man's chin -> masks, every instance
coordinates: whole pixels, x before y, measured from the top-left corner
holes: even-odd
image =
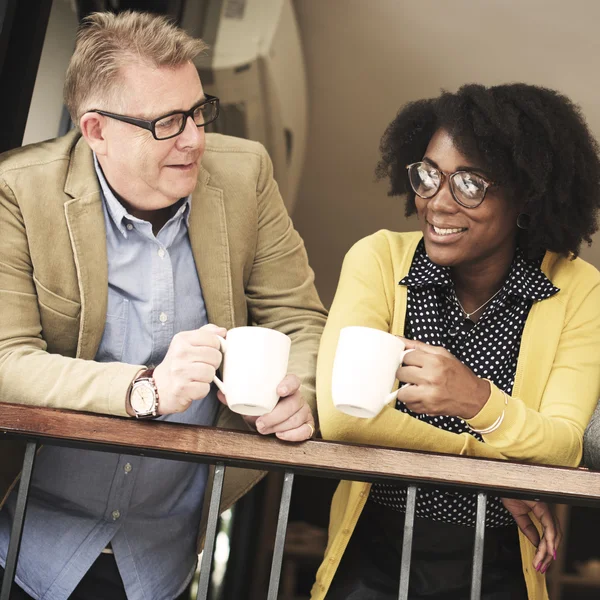
[[[180,181],[182,180],[168,182],[164,189],[164,192],[167,197],[176,197],[178,199],[189,196],[195,189],[197,185],[197,177],[190,177],[185,181]]]

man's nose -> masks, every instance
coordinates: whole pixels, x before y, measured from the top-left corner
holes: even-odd
[[[187,119],[183,132],[178,137],[177,142],[180,147],[196,147],[200,145],[203,137],[203,128],[198,128],[190,115]]]

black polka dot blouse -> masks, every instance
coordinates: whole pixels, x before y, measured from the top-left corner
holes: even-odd
[[[417,247],[409,273],[399,284],[408,287],[407,311],[405,326],[405,337],[444,347],[480,377],[488,379],[510,396],[513,388],[520,345],[524,325],[533,302],[546,299],[559,291],[540,270],[541,258],[534,261],[526,260],[521,250],[517,249],[506,281],[500,292],[487,306],[477,322],[467,321],[457,301],[449,268],[435,265],[426,254],[423,239]],[[416,516],[459,525],[474,526],[476,509],[476,495],[437,489],[422,488],[417,493]],[[480,435],[472,431],[467,423],[458,417],[425,415],[412,412],[399,400],[395,408],[433,426],[458,434],[466,432],[483,441]],[[404,512],[406,501],[406,485],[374,484],[368,500]],[[503,506],[498,497],[487,499],[486,527],[500,527],[515,524],[510,514]]]

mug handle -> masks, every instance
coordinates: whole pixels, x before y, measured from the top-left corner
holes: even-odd
[[[223,381],[216,376],[213,377],[213,381],[221,392],[226,396],[227,394]],[[223,337],[217,336],[220,346],[220,351],[225,355],[227,347],[226,341]]]
[[[414,384],[406,383],[405,384],[393,392],[386,396],[384,401],[384,405],[386,405],[397,399],[397,395],[400,389]],[[401,365],[407,353],[409,353],[415,349],[407,349],[402,352],[400,363]]]

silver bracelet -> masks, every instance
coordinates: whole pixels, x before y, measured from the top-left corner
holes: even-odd
[[[486,428],[482,429],[476,429],[472,427],[471,428],[472,431],[477,433],[481,435],[485,435],[491,433],[500,427],[504,419],[505,415],[505,409],[503,409],[501,414],[496,420],[493,424]],[[508,404],[508,395],[503,391],[505,403],[505,408]]]

